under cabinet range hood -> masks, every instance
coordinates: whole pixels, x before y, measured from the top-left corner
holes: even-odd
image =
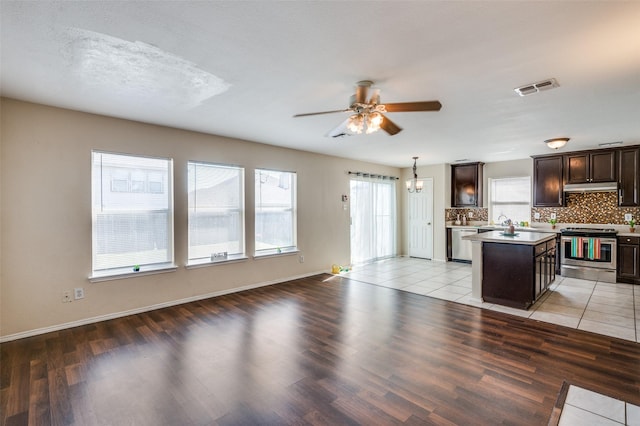
[[[600,183],[591,183],[569,184],[565,184],[563,190],[565,192],[617,192],[618,188],[617,182],[602,182]]]

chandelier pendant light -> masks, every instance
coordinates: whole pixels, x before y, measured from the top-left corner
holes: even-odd
[[[413,178],[407,179],[406,182],[406,186],[409,193],[418,193],[422,191],[424,184],[423,180],[418,179],[417,172],[417,167],[416,162],[419,157],[413,157],[414,161],[413,168],[412,167],[413,174]]]

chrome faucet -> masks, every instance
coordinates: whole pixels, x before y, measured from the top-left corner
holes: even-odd
[[[498,217],[498,222],[503,226],[508,226],[512,224],[512,221],[506,215],[502,214]],[[502,220],[501,222],[501,218],[504,218],[503,222]]]

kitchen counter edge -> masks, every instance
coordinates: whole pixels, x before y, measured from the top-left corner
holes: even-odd
[[[503,235],[503,231],[491,231],[488,232],[470,235],[462,237],[463,240],[468,240],[472,241],[502,243],[524,245],[536,245],[552,239],[556,238],[556,232],[536,232],[528,231],[520,233],[516,232],[519,235],[513,236],[507,236]]]

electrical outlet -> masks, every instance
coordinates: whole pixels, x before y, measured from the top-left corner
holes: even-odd
[[[626,213],[624,216],[625,221],[627,221],[627,222],[633,219],[633,215],[630,213]]]
[[[473,212],[469,211],[471,212],[468,212],[468,216],[469,218],[473,218]]]
[[[77,300],[82,299],[85,297],[84,294],[84,289],[82,288],[74,288],[74,299]]]
[[[535,212],[534,215],[534,219],[535,219],[539,220],[540,218],[540,214],[539,212]]]
[[[71,293],[71,291],[69,290],[64,290],[62,293],[62,302],[65,303],[72,302]]]
[[[556,213],[551,213],[550,215],[550,219],[556,219]]]
[[[304,263],[304,255],[300,255],[299,257],[299,261],[300,263]]]

